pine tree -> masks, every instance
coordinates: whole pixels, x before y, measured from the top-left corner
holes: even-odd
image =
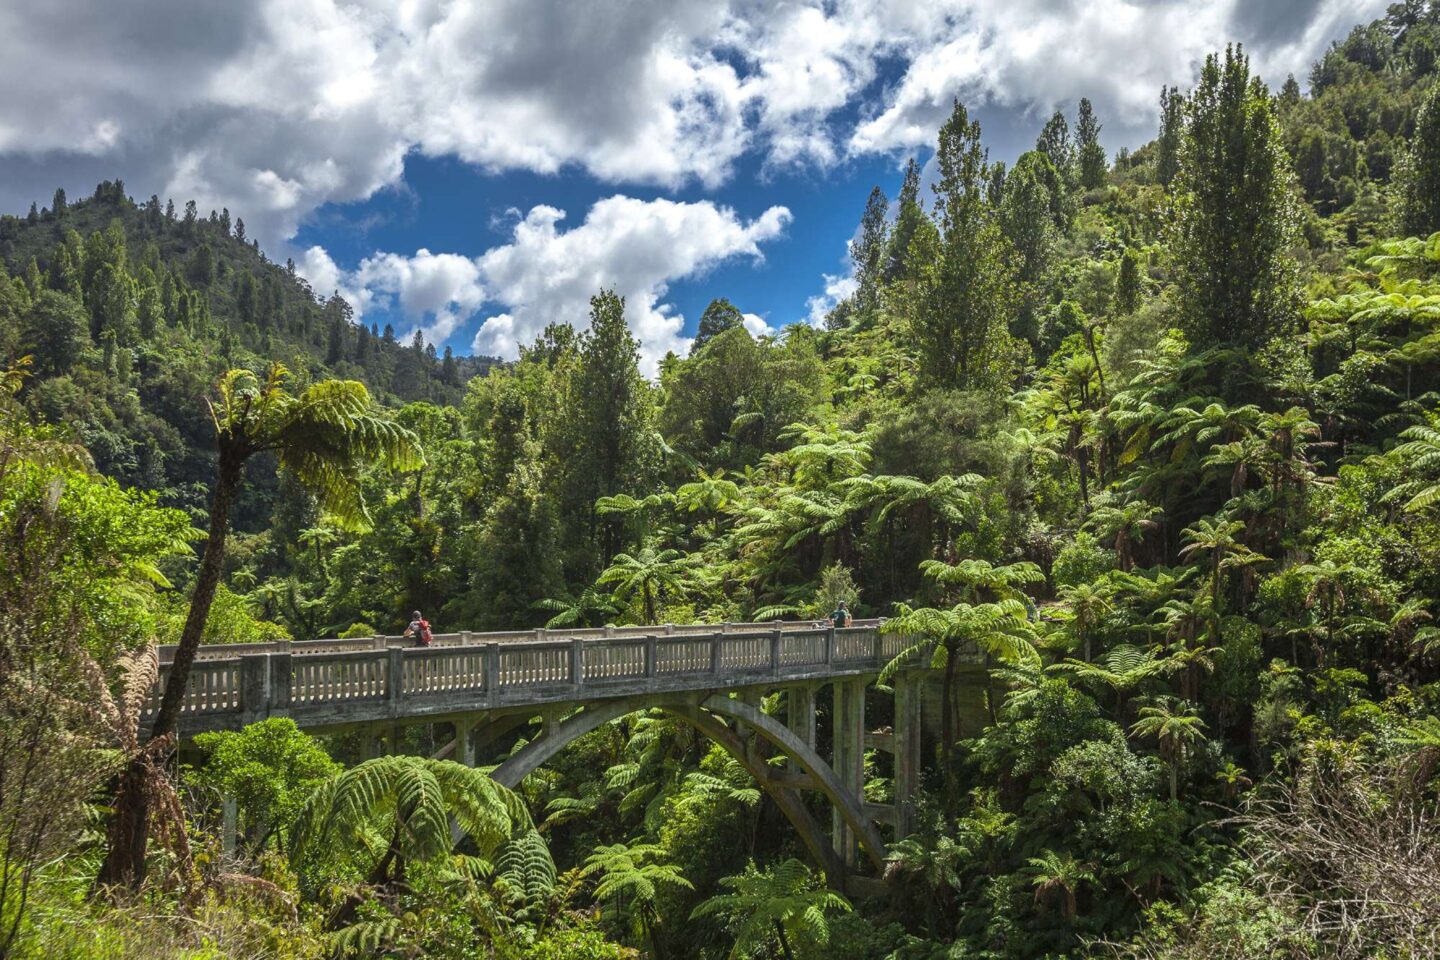
[[[911,346],[923,381],[937,387],[992,390],[1002,386],[1014,351],[1008,332],[1008,314],[1013,295],[1008,244],[1000,230],[994,212],[985,201],[986,156],[978,122],[970,119],[963,105],[956,100],[952,115],[941,130],[936,155],[941,179],[935,187],[939,229],[930,263],[918,265],[924,272],[907,296]]]
[[[187,274],[190,280],[201,287],[207,287],[214,282],[216,274],[216,264],[213,249],[208,240],[201,243],[196,249],[190,260],[187,270]]]
[[[167,199],[165,207],[165,211],[164,215],[166,220],[171,223],[175,222],[176,218],[175,208],[173,203],[173,199]]]
[[[1017,265],[1016,279],[1020,302],[1016,327],[1011,332],[1035,343],[1038,335],[1037,312],[1043,300],[1043,283],[1049,273],[1057,231],[1053,211],[1064,192],[1058,173],[1045,153],[1035,149],[1021,156],[1007,178],[999,211],[1000,227],[1015,252]]]
[[[373,336],[371,327],[367,327],[363,323],[358,326],[355,354],[355,363],[363,365],[369,356]]]
[[[33,200],[26,217],[28,223],[32,224],[39,223],[40,217],[38,206]]]
[[[905,275],[905,266],[909,252],[909,247],[919,224],[926,216],[920,198],[920,167],[912,156],[907,163],[899,197],[896,223],[891,231],[886,256],[886,264],[884,272],[884,282],[888,284],[900,279]]]
[[[717,335],[726,331],[743,325],[743,314],[726,298],[716,298],[708,304],[699,321],[696,337],[692,346],[692,351],[697,351]]]
[[[1399,232],[1405,236],[1427,237],[1440,230],[1440,85],[1431,88],[1417,115],[1408,150],[1400,166],[1397,178],[1398,207],[1397,216]]]
[[[1081,186],[1089,191],[1104,186],[1107,169],[1107,161],[1105,152],[1099,141],[1101,126],[1096,120],[1091,103],[1086,97],[1079,101],[1077,120],[1077,133],[1079,176]]]
[[[1184,99],[1175,87],[1162,87],[1160,100],[1161,126],[1156,142],[1156,178],[1162,185],[1169,187],[1178,172],[1180,163],[1180,152],[1184,136]]]
[[[235,239],[241,243],[246,243],[246,232],[243,218],[237,217],[235,221],[234,234]]]
[[[601,567],[622,548],[623,525],[614,518],[602,522],[594,507],[601,497],[637,492],[647,483],[655,465],[652,435],[653,405],[648,384],[638,370],[639,345],[629,330],[624,313],[624,299],[612,291],[603,291],[591,299],[590,328],[579,337],[579,366],[567,398],[568,422],[573,431],[568,444],[571,462],[566,464],[572,508],[587,519],[591,544],[599,550]]]
[[[152,340],[158,330],[164,313],[159,290],[153,280],[153,275],[150,275],[139,284],[136,313],[140,336],[147,340]]]
[[[1187,107],[1187,125],[1179,173],[1174,184],[1176,215],[1170,231],[1182,321],[1193,346],[1237,345],[1255,348],[1294,327],[1300,293],[1289,251],[1297,241],[1298,219],[1291,168],[1266,88],[1258,78],[1252,78],[1242,48],[1228,48],[1223,63],[1217,55],[1209,56]]]
[[[1118,314],[1127,314],[1132,312],[1138,307],[1142,292],[1139,253],[1132,247],[1127,247],[1121,257],[1116,279],[1114,295],[1115,308]]]
[[[32,299],[37,296],[46,286],[45,280],[40,271],[36,257],[32,256],[27,265],[24,281]],[[0,283],[5,279],[0,276]]]
[[[858,238],[852,243],[850,252],[853,274],[857,282],[856,300],[862,314],[872,311],[878,306],[888,233],[888,200],[879,186],[875,186],[869,194],[861,220]]]
[[[68,209],[66,194],[63,188],[57,188],[53,196],[52,203],[52,212],[55,219],[59,221],[64,219]]]
[[[237,311],[239,320],[244,324],[255,324],[259,313],[259,304],[257,287],[252,272],[245,270],[240,274],[236,296]]]
[[[1067,184],[1072,180],[1074,173],[1074,146],[1071,139],[1068,123],[1063,113],[1058,109],[1046,123],[1037,139],[1036,148],[1045,154]]]

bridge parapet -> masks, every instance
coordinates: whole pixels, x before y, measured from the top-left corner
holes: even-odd
[[[593,701],[610,698],[769,685],[876,673],[907,646],[905,638],[879,631],[879,621],[864,621],[847,628],[819,627],[807,622],[670,628],[655,627],[566,632],[562,638],[535,640],[535,634],[453,634],[427,648],[372,643],[367,647],[336,647],[331,640],[289,644],[289,648],[242,646],[243,652],[197,660],[191,669],[179,724],[184,735],[214,729],[234,729],[270,716],[288,716],[304,727],[331,727],[387,720],[422,720],[498,708]],[[168,664],[162,664],[162,677],[144,710],[147,722],[157,708]]]
[[[754,623],[700,624],[545,629],[541,628],[520,631],[436,633],[433,638],[432,648],[476,646],[491,643],[512,644],[572,640],[626,639],[641,640],[648,635],[668,637],[698,637],[765,632],[779,629],[786,633],[813,633],[825,629],[826,621],[772,621]],[[206,644],[199,649],[196,660],[218,660],[259,653],[286,653],[303,656],[383,650],[393,646],[410,646],[414,641],[399,635],[377,635],[372,637],[330,638],[308,641],[281,640],[256,643]],[[883,623],[882,619],[856,619],[850,629],[874,628]],[[168,644],[158,647],[161,664],[172,662],[175,645]]]

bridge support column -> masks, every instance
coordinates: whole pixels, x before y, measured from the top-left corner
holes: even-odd
[[[470,718],[463,718],[455,720],[455,741],[454,760],[468,767],[474,767],[476,759],[474,740],[475,721]]]
[[[923,730],[921,711],[923,692],[915,675],[906,671],[895,674],[894,683],[895,709],[894,734],[894,781],[893,785],[896,814],[896,839],[902,839],[914,830],[915,797],[918,790],[922,758],[921,741]]]
[[[786,720],[788,729],[793,733],[809,748],[815,748],[816,735],[815,689],[811,684],[800,685],[786,689],[787,704],[786,709]],[[787,761],[788,770],[797,774],[802,770],[793,757]]]
[[[844,790],[863,805],[864,769],[865,697],[866,679],[858,678],[837,680],[832,684],[834,703],[832,723],[833,756],[832,766]],[[839,811],[832,813],[832,845],[848,869],[857,865],[857,838]]]

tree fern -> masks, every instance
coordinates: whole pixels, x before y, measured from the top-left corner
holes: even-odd
[[[336,844],[371,883],[388,885],[403,877],[407,863],[437,862],[452,852],[451,816],[484,856],[489,857],[510,837],[533,828],[521,799],[481,771],[453,762],[406,756],[375,758],[349,770],[318,788],[302,809],[292,831],[292,859],[301,866],[302,877]]]

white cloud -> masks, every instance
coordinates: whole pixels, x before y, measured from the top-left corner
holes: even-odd
[[[1332,38],[1384,10],[1386,0],[931,0],[833,0],[772,4],[748,0],[645,0],[621,5],[532,0],[266,0],[250,4],[199,4],[170,0],[130,0],[122,17],[100,0],[0,5],[0,206],[19,211],[60,183],[77,192],[118,173],[141,195],[155,192],[244,215],[251,234],[275,251],[319,205],[359,200],[400,182],[407,151],[454,156],[489,170],[578,168],[609,182],[718,185],[749,150],[775,165],[831,164],[853,154],[905,150],[930,142],[953,97],[1037,115],[1086,95],[1094,101],[1112,145],[1150,135],[1159,86],[1189,83],[1200,57],[1230,40],[1245,40],[1259,69],[1273,82],[1304,70]]]
[[[474,338],[475,351],[514,357],[517,345],[533,340],[549,322],[570,322],[578,328],[587,326],[589,297],[602,288],[612,288],[627,300],[627,319],[641,344],[643,370],[652,375],[665,352],[687,353],[691,340],[681,334],[685,318],[664,298],[672,281],[700,274],[733,257],[763,258],[759,244],[779,236],[791,218],[788,209],[773,206],[752,221],[743,222],[733,210],[707,202],[681,203],[663,199],[645,201],[615,195],[595,203],[581,224],[565,232],[558,228],[566,212],[547,206],[535,206],[515,226],[509,243],[486,252],[477,261],[493,299],[506,306],[506,312],[486,319]]]
[[[808,316],[807,320],[810,325],[818,327],[823,325],[826,315],[839,303],[853,294],[859,285],[853,276],[824,274],[824,293],[810,297],[807,301]]]
[[[645,201],[618,195],[598,201],[576,227],[561,229],[566,212],[541,204],[515,221],[509,241],[474,258],[420,250],[412,257],[380,252],[364,260],[356,270],[345,274],[319,246],[306,251],[297,267],[318,291],[339,289],[362,315],[371,310],[398,311],[423,330],[431,342],[444,339],[488,303],[500,309],[484,318],[472,342],[474,351],[512,359],[551,322],[564,322],[583,330],[588,322],[589,298],[603,288],[614,289],[627,300],[626,316],[641,346],[642,370],[652,376],[666,352],[686,353],[692,340],[682,335],[685,318],[666,298],[670,282],[697,276],[732,258],[764,259],[760,244],[780,236],[791,218],[788,209],[773,206],[751,221],[744,220],[731,209],[708,202]],[[745,325],[755,333],[773,332],[761,317],[749,315]]]
[[[746,330],[756,337],[765,336],[773,336],[777,330],[762,317],[753,313],[744,313],[742,317],[742,323]]]
[[[455,254],[434,254],[422,247],[413,257],[404,257],[391,253],[378,253],[362,261],[353,278],[354,288],[363,291],[364,311],[379,305],[388,311],[396,310],[423,331],[427,342],[441,343],[480,307],[486,299],[477,264],[473,259]]]

